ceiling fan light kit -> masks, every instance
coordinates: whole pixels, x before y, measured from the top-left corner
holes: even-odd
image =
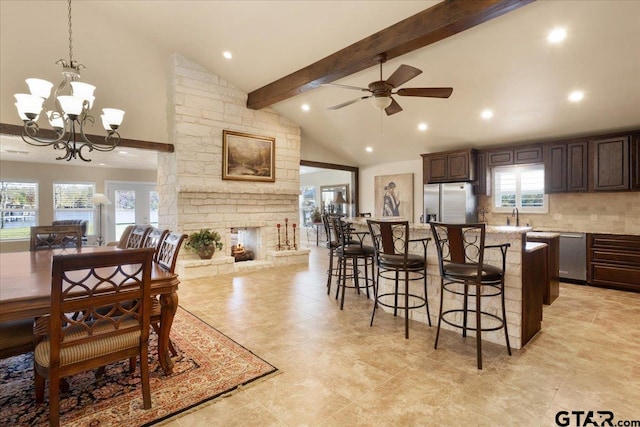
[[[380,110],[384,110],[388,116],[402,111],[402,108],[391,95],[419,97],[446,98],[451,96],[453,89],[449,87],[437,88],[408,88],[396,89],[400,86],[422,73],[422,71],[414,67],[407,65],[400,65],[392,75],[387,80],[383,80],[382,75],[382,65],[386,60],[386,54],[379,54],[374,57],[374,61],[379,64],[380,70],[380,80],[370,83],[367,88],[336,84],[329,84],[323,85],[356,90],[370,92],[370,95],[357,98],[328,108],[330,110],[334,110],[342,108],[355,103],[361,100],[370,98],[373,105]]]
[[[62,66],[63,80],[50,97],[51,91],[54,85],[46,80],[30,78],[26,80],[30,94],[16,94],[16,106],[19,116],[24,123],[22,138],[26,143],[36,146],[51,146],[55,149],[66,150],[57,160],[69,160],[79,158],[84,161],[90,162],[83,151],[113,151],[118,145],[121,140],[117,130],[123,120],[124,110],[105,108],[100,118],[107,134],[102,142],[91,142],[85,134],[85,122],[94,123],[94,119],[89,113],[95,99],[93,95],[96,86],[78,81],[80,77],[80,71],[85,66],[73,60],[72,43],[71,8],[71,0],[68,1],[69,62],[61,59],[55,63]],[[55,105],[45,108],[48,121],[53,130],[54,138],[42,137],[37,121],[48,99]]]

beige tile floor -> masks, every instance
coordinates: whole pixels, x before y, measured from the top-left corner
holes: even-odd
[[[640,294],[567,284],[562,284],[560,297],[550,306],[545,306],[543,328],[529,344],[509,357],[504,347],[488,343],[484,345],[484,370],[476,370],[474,340],[443,330],[439,349],[433,349],[436,328],[414,322],[410,323],[410,340],[403,337],[403,319],[379,312],[373,327],[368,326],[372,304],[363,294],[347,293],[344,310],[340,311],[337,301],[326,294],[325,270],[327,264],[326,249],[313,247],[309,265],[281,268],[214,278],[183,281],[179,293],[181,305],[277,367],[281,373],[232,395],[166,421],[167,426],[317,426],[412,426],[554,426],[557,411],[613,411],[617,420],[640,420]]]

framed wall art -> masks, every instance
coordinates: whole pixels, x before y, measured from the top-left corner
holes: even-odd
[[[377,176],[374,179],[374,188],[375,194],[374,198],[375,204],[375,215],[379,217],[401,217],[411,222],[413,221],[413,173],[404,174]]]
[[[275,182],[275,138],[254,135],[227,130],[223,130],[223,165],[222,180],[229,180],[258,181],[267,182]]]

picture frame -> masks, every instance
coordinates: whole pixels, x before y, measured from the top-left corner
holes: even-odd
[[[374,189],[375,215],[379,217],[392,217],[403,218],[413,223],[413,212],[414,208],[413,201],[414,182],[412,173],[403,174],[375,176],[374,181]]]
[[[255,135],[228,130],[223,130],[223,160],[222,164],[223,168],[222,175],[222,180],[258,181],[259,182],[275,182],[275,138]]]

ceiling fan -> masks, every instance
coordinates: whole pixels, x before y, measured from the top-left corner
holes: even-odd
[[[391,95],[421,97],[448,98],[452,93],[454,89],[450,87],[434,88],[404,88],[398,89],[398,87],[422,73],[422,71],[414,67],[407,65],[400,65],[392,75],[386,80],[382,80],[382,64],[387,61],[386,54],[380,54],[375,56],[374,61],[380,64],[380,80],[370,83],[367,88],[358,87],[331,83],[322,85],[363,91],[372,93],[369,95],[360,97],[328,108],[330,110],[336,110],[365,99],[371,98],[374,105],[381,110],[384,109],[387,115],[391,115],[402,111],[402,108]]]

